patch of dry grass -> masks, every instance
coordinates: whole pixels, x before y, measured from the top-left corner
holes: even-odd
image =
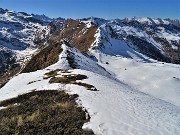
[[[92,85],[85,83],[79,82],[75,82],[72,84],[74,84],[85,87],[86,88],[88,89],[86,90],[97,91],[96,87]]]
[[[89,121],[90,117],[89,116],[87,120],[87,112],[81,107],[79,107],[75,101],[78,96],[77,94],[71,95],[68,94],[63,91],[49,90],[42,91],[36,91],[32,92],[7,100],[0,102],[0,106],[10,106],[1,110],[0,111],[0,135],[20,135],[24,134],[33,135],[37,134],[50,135],[92,135],[95,134],[91,131],[86,131],[82,130],[83,124]],[[18,103],[18,106],[11,106],[16,103]]]
[[[27,84],[31,84],[42,80],[35,80],[37,81],[32,81]]]
[[[47,78],[45,79],[51,78],[49,77],[54,77],[59,74],[57,73],[62,70],[61,69],[57,69],[52,71],[51,71],[47,73],[45,73],[45,74]]]
[[[86,83],[78,82],[75,81],[79,80],[83,80],[89,78],[85,75],[77,74],[70,74],[68,75],[62,75],[62,77],[58,77],[54,76],[50,78],[49,83],[56,83],[69,84],[73,84],[85,87],[86,88],[88,89],[86,90],[97,91],[97,89],[92,85]]]
[[[61,77],[52,77],[49,81],[49,83],[60,83],[69,84],[73,84],[76,80],[80,80],[87,79],[87,76],[79,74],[72,74],[68,75],[64,75]]]
[[[48,79],[49,78],[54,77],[61,74],[62,73],[70,73],[72,72],[66,69],[55,69],[57,70],[53,70],[49,72],[45,73],[45,75],[44,79]],[[59,72],[61,73],[58,73]]]

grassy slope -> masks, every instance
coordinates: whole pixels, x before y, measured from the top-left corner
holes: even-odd
[[[84,123],[89,121],[89,115],[87,119],[86,111],[82,107],[78,107],[75,101],[78,95],[69,95],[63,91],[49,90],[45,90],[43,91],[36,91],[21,95],[16,98],[14,98],[0,102],[0,106],[7,106],[7,108],[0,110],[0,135],[11,134],[29,134],[27,135],[41,134],[45,135],[46,134],[51,135],[60,134],[64,134],[68,135],[72,134],[77,135],[91,135],[94,133],[91,131],[85,131],[81,129]]]

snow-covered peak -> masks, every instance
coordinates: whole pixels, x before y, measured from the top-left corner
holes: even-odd
[[[106,70],[96,63],[97,61],[89,56],[87,55],[82,54],[79,50],[73,47],[68,45],[65,43],[64,42],[61,46],[61,47],[63,50],[59,56],[59,61],[51,66],[47,67],[49,69],[59,68],[68,69],[79,68],[77,69],[85,70],[102,75],[109,77],[110,77],[110,75]],[[74,60],[71,63],[67,60],[70,59]]]
[[[0,13],[0,39],[1,37],[0,43],[2,46],[7,47],[14,50],[22,50],[27,48],[28,47],[33,47],[35,46],[34,41],[37,35],[35,34],[43,32],[41,31],[44,30],[44,34],[48,34],[45,32],[48,30],[47,26],[45,26],[41,20],[38,20],[30,15],[26,13],[22,12],[18,12],[6,10],[1,9],[1,10],[5,11]]]
[[[138,22],[145,23],[152,24],[152,22],[149,18],[145,17],[141,18],[133,18],[133,20],[137,20]]]
[[[33,17],[39,20],[43,20],[41,21],[48,23],[54,20],[48,17],[43,14],[44,15],[32,14],[31,13],[32,17]]]
[[[141,17],[135,17],[133,18],[127,18],[123,19],[127,22],[134,21],[136,21],[142,24],[153,25],[158,25],[163,24],[167,25],[171,23],[167,20],[158,18]]]
[[[82,22],[87,23],[95,24],[95,25],[99,26],[103,25],[103,24],[108,22],[110,20],[108,20],[101,18],[94,17],[91,17],[87,18],[80,19]]]

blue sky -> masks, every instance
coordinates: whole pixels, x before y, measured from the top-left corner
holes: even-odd
[[[180,0],[0,0],[0,7],[3,8],[18,11],[23,11],[28,13],[43,14],[44,14],[50,17],[54,17],[75,18],[80,18],[94,16],[109,19],[116,18],[135,17],[133,16],[139,17],[168,18],[173,18],[180,19]]]

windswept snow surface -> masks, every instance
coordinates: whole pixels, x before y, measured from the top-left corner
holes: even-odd
[[[151,63],[145,63],[141,61],[137,61],[134,59],[125,58],[121,56],[114,56],[105,54],[98,52],[94,52],[94,55],[99,55],[100,59],[98,63],[101,65],[94,69],[86,70],[86,65],[83,66],[83,61],[79,61],[79,69],[71,69],[68,64],[67,60],[65,58],[66,50],[70,48],[64,45],[62,47],[64,51],[61,53],[59,61],[55,64],[45,69],[34,72],[20,74],[11,79],[0,91],[0,101],[34,90],[51,89],[55,89],[59,90],[66,89],[67,92],[73,94],[75,93],[79,95],[78,103],[87,109],[91,117],[90,121],[83,126],[84,129],[92,129],[96,135],[180,135],[180,109],[179,102],[180,98],[179,91],[175,87],[179,88],[179,66],[171,64]],[[95,86],[99,91],[89,91],[85,88],[81,86],[66,84],[68,85],[60,84],[49,84],[48,80],[43,79],[44,74],[58,68],[63,68],[70,69],[73,74],[83,74],[88,76],[88,79],[82,80],[81,82],[87,83]],[[105,74],[105,72],[98,72],[103,71],[101,66],[105,67],[113,76],[118,78],[120,80],[113,79]],[[89,65],[94,65],[95,61],[90,60],[89,58],[83,57],[84,61],[89,61]],[[80,52],[76,51],[76,60],[79,59],[77,55],[81,56]],[[156,85],[163,88],[154,89],[152,88]],[[105,64],[104,62],[109,62],[109,64]],[[175,78],[172,77],[176,74]],[[34,83],[28,83],[35,81]],[[164,99],[161,97],[167,97]],[[169,83],[171,86],[168,87]]]
[[[160,62],[143,62],[139,57],[135,56],[131,59],[119,56],[115,56],[107,55],[102,53],[100,55],[99,53],[94,55],[98,55],[99,59],[99,64],[102,66],[119,80],[124,83],[129,85],[138,90],[153,96],[171,103],[180,107],[180,65],[164,63]]]

